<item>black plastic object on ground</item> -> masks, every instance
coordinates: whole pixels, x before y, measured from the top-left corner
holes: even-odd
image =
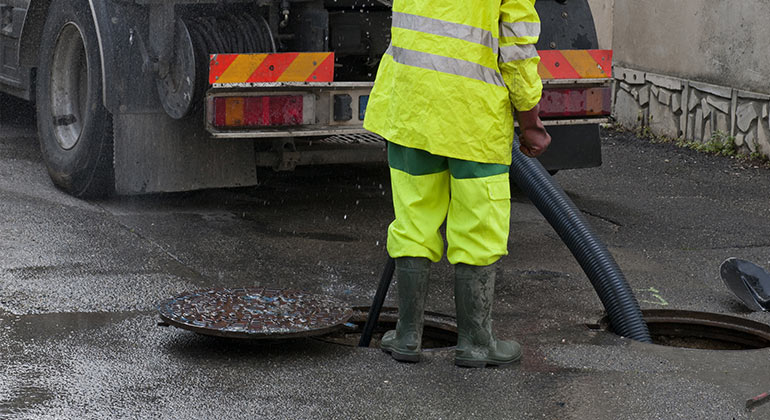
[[[770,310],[770,275],[763,269],[755,264],[745,260],[734,258],[729,258],[721,264],[720,269],[721,278],[730,291],[731,291],[750,309],[754,311],[766,311]]]
[[[515,142],[511,170],[511,178],[528,197],[552,226],[570,250],[590,280],[605,308],[613,330],[616,334],[646,343],[652,342],[647,325],[643,318],[639,305],[622,272],[604,244],[600,241],[578,209],[537,160],[526,156],[518,151],[518,142]]]

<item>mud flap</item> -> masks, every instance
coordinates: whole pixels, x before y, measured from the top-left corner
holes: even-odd
[[[146,114],[114,114],[114,161],[116,190],[117,194],[133,194],[180,191],[224,187],[248,186],[257,184],[254,145],[252,140],[223,141],[210,138],[200,121],[193,119],[173,120],[164,113]]]
[[[559,126],[546,126],[547,131],[552,137],[552,142],[548,149],[538,159],[545,168],[550,171],[596,167],[602,165],[600,130],[598,124],[585,124],[581,125]]]

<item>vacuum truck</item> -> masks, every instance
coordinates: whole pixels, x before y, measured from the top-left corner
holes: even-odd
[[[385,162],[385,141],[362,128],[368,98],[380,59],[390,43],[391,1],[383,0],[0,0],[0,95],[12,95],[35,103],[38,136],[45,165],[54,184],[77,198],[255,185],[259,167],[285,172],[301,165]],[[541,162],[550,171],[601,165],[599,127],[610,115],[611,51],[599,51],[593,18],[587,0],[539,0],[536,4],[543,24],[538,49],[545,88],[540,113],[554,140]]]

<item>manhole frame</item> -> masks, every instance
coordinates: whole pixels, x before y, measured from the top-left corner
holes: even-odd
[[[423,347],[421,351],[426,352],[450,350],[454,349],[456,346],[457,326],[455,317],[448,314],[426,310],[424,313],[424,327],[430,327],[454,335],[455,339],[455,344],[450,346],[440,347]],[[378,320],[378,324],[384,322],[396,324],[398,318],[398,307],[382,306]],[[353,314],[347,323],[365,323],[367,319],[370,306],[360,305],[362,306],[352,306]],[[341,331],[337,330],[326,334],[313,337],[315,339],[327,343],[347,347],[355,347],[371,349],[380,349],[376,346],[362,347],[358,347],[358,340],[349,344],[331,339],[326,336]],[[342,330],[349,328],[343,325]],[[425,340],[425,329],[423,335],[423,340]],[[349,330],[350,334],[357,332]]]
[[[653,345],[675,348],[698,350],[725,351],[744,351],[759,350],[770,348],[770,325],[764,324],[760,322],[732,315],[699,311],[668,309],[644,309],[642,314],[653,336],[661,336],[665,335],[681,338],[689,337],[734,344],[749,347],[741,349],[709,349],[693,347],[667,345],[654,342]],[[697,331],[707,333],[703,336],[676,334],[677,326],[684,328],[701,328]],[[604,315],[596,325],[601,330],[616,334],[611,328],[608,316]],[[669,324],[668,329],[661,330],[655,324]]]

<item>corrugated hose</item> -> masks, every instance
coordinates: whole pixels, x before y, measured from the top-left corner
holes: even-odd
[[[580,211],[548,173],[537,159],[527,157],[518,151],[518,142],[514,142],[514,150],[511,168],[511,178],[528,197],[548,221],[570,250],[588,277],[606,310],[613,331],[621,336],[648,343],[652,342],[647,325],[643,317],[638,303],[621,270],[607,248],[593,231]]]

